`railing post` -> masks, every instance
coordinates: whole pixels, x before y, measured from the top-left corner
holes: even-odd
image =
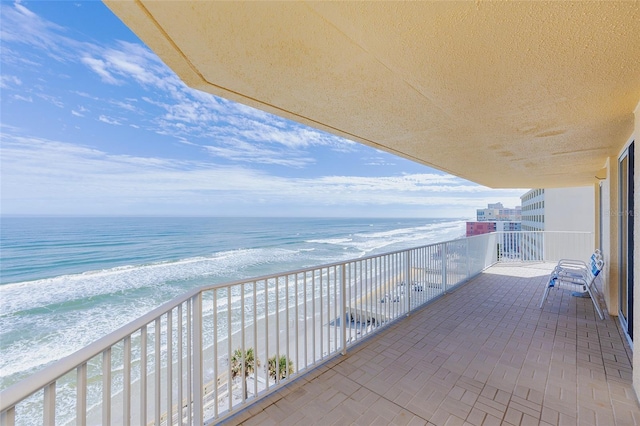
[[[123,357],[123,393],[122,391],[123,401],[122,413],[123,417],[122,420],[124,425],[129,425],[131,420],[131,337],[127,336],[124,340]]]
[[[193,423],[196,425],[202,425],[204,416],[203,409],[203,366],[202,351],[203,347],[202,324],[202,293],[199,293],[192,297],[193,313],[192,323],[193,331],[193,381]]]
[[[44,387],[44,409],[43,407],[44,415],[44,424],[49,425],[55,425],[56,393],[56,381]]]
[[[84,363],[76,368],[77,374],[77,382],[76,417],[76,425],[81,426],[86,426],[86,418],[87,396],[87,365],[88,364]]]
[[[15,407],[11,407],[5,411],[0,414],[0,425],[3,426],[14,426],[15,422]]]
[[[103,385],[102,406],[102,424],[111,424],[111,346],[102,353],[102,381]]]
[[[346,317],[346,265],[344,262],[341,266],[341,280],[340,303],[340,315],[341,333],[342,355],[346,355],[346,326],[347,322]]]

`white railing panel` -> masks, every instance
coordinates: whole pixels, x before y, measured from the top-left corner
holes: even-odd
[[[1,417],[3,424],[32,424],[37,417],[46,422],[88,424],[116,422],[138,424],[196,424],[213,423],[228,417],[252,402],[269,394],[304,372],[347,350],[352,345],[403,317],[497,262],[530,261],[556,261],[561,258],[588,259],[593,250],[594,235],[586,233],[501,232],[460,239],[406,250],[198,289],[167,303],[135,321],[1,393]]]

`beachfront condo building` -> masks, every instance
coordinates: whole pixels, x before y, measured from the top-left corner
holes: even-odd
[[[594,232],[596,223],[596,200],[594,188],[590,186],[583,186],[579,187],[532,189],[521,196],[522,208],[522,230],[573,231],[581,231]],[[601,186],[598,182],[598,191]]]
[[[174,304],[155,311],[134,324],[19,386],[0,398],[2,424],[13,424],[21,397],[37,390],[47,425],[56,415],[59,373],[69,371],[77,380],[72,412],[86,425],[95,413],[101,424],[239,423],[254,424],[519,424],[640,425],[640,356],[634,331],[640,328],[640,289],[634,282],[640,275],[640,224],[633,208],[640,196],[635,183],[634,143],[640,136],[640,3],[632,1],[582,2],[178,2],[105,0],[106,5],[191,87],[302,123],[493,188],[538,188],[523,198],[523,229],[534,229],[544,215],[545,229],[553,224],[565,232],[585,217],[588,233],[567,232],[553,243],[562,256],[588,260],[590,252],[600,246],[605,265],[597,280],[602,300],[567,297],[555,287],[542,305],[539,301],[557,257],[536,258],[523,263],[520,255],[501,264],[492,234],[350,262],[191,292]],[[207,345],[216,329],[216,308],[239,303],[237,347],[231,337]],[[582,187],[560,219],[552,210],[551,188]],[[264,315],[265,329],[245,324],[261,314],[250,302],[266,294],[276,309]],[[101,404],[89,406],[86,387],[101,382]],[[261,361],[273,367],[266,373],[256,367],[253,349],[260,343]],[[216,365],[221,351],[243,362]],[[427,304],[414,304],[431,293],[439,295]],[[596,302],[607,313],[601,320],[594,310]],[[231,377],[242,391],[231,394]],[[163,358],[163,347],[178,345]],[[117,357],[123,365],[111,371]]]
[[[477,209],[477,222],[466,222],[466,237],[497,231],[521,231],[521,207],[509,208],[505,208],[502,203],[488,204],[486,209]]]
[[[530,190],[521,196],[522,208],[522,231],[537,231],[588,232],[595,232],[596,220],[596,198],[594,188],[590,186],[582,186],[580,187],[554,188],[539,188]],[[522,251],[531,257],[540,256],[544,248],[541,240],[533,234],[522,238]],[[600,182],[596,186],[600,191]]]
[[[514,208],[506,208],[500,203],[494,203],[492,204],[488,204],[488,207],[484,209],[477,209],[477,221],[521,221],[521,207],[517,206]]]

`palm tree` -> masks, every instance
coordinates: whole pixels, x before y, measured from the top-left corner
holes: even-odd
[[[277,357],[275,355],[268,359],[268,363],[267,368],[268,376],[275,381],[283,379],[289,376],[294,373],[294,365],[293,361],[289,359],[284,355],[280,356],[279,361],[277,361]],[[276,363],[278,365],[276,368]]]
[[[244,352],[240,349],[236,349],[233,354],[230,361],[231,363],[231,378],[234,380],[242,375],[244,370],[243,384],[244,396],[245,401],[248,397],[248,387],[245,379],[254,372],[256,368],[260,366],[260,361],[255,356],[253,348],[248,348]]]

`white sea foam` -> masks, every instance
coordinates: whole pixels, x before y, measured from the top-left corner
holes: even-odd
[[[317,239],[305,241],[309,243],[326,244],[331,244],[338,245],[350,242],[354,241],[353,240],[352,238],[329,238],[325,239]]]
[[[66,275],[45,279],[0,286],[0,296],[4,300],[0,307],[0,317],[10,314],[72,301],[94,298],[103,295],[117,294],[136,289],[161,286],[166,283],[197,278],[223,276],[242,270],[244,267],[285,260],[295,255],[298,251],[282,249],[248,249],[223,252],[207,257],[197,257],[173,261],[134,266],[123,266],[97,271],[91,271],[79,274]]]
[[[0,286],[0,297],[3,301],[0,308],[0,336],[3,342],[0,370],[2,374],[0,389],[17,379],[10,377],[17,374],[22,376],[72,353],[151,310],[157,306],[187,290],[175,282],[207,278],[226,277],[230,275],[237,277],[242,274],[242,269],[260,264],[282,262],[299,255],[299,251],[283,249],[250,249],[223,252],[207,257],[197,257],[171,262],[159,262],[147,265],[114,267],[109,269]]]
[[[428,224],[424,226],[401,228],[377,232],[356,233],[349,238],[333,238],[310,240],[308,243],[329,244],[341,246],[345,249],[352,249],[364,256],[383,249],[387,247],[397,246],[408,247],[414,245],[429,244],[456,238],[462,235],[464,228],[464,221],[447,221],[447,222]]]
[[[2,341],[2,355],[0,359],[0,389],[32,372],[81,348],[195,286],[251,277],[298,267],[303,264],[314,265],[353,258],[387,250],[433,243],[458,237],[463,231],[463,222],[443,222],[376,232],[375,226],[368,227],[372,232],[365,231],[326,238],[319,238],[298,242],[294,249],[272,247],[223,251],[207,256],[197,256],[174,261],[166,261],[137,265],[128,265],[0,286],[0,337]],[[226,309],[219,300],[219,309]]]

